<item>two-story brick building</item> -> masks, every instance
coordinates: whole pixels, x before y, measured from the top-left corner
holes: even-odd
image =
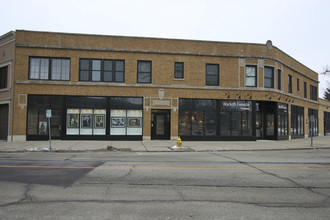
[[[322,121],[328,121],[330,109],[329,103],[318,99],[318,74],[277,48],[269,41],[265,44],[239,43],[112,36],[40,32],[18,30],[0,36],[0,110],[1,138],[9,141],[28,140],[40,140],[48,138],[48,122],[46,116],[46,109],[52,109],[51,130],[52,138],[65,139],[125,140],[175,139],[179,136],[184,140],[243,140],[304,138],[309,136],[312,126],[314,135],[322,135],[328,132],[327,124]]]

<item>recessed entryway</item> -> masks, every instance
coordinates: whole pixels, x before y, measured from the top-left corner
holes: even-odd
[[[163,140],[169,140],[170,138],[170,110],[152,110],[151,119],[151,139],[154,140],[158,140],[156,139]]]

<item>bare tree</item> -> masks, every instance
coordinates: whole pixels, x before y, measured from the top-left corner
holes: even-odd
[[[322,70],[321,74],[325,74],[330,73],[330,68],[327,64],[323,69],[323,72]]]

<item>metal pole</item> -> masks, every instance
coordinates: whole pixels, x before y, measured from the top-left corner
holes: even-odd
[[[310,121],[311,127],[311,147],[313,147],[313,134],[314,136],[313,129],[314,128],[313,125],[314,117],[311,117],[311,123]]]
[[[51,151],[52,150],[51,141],[51,130],[50,119],[48,116],[48,123],[49,127],[48,125],[49,140],[49,150]]]

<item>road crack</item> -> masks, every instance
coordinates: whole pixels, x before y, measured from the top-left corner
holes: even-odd
[[[325,201],[329,201],[327,200],[330,198],[328,195],[318,192],[314,191],[312,187],[305,186],[289,178],[280,176],[274,173],[269,172],[255,166],[247,162],[241,161],[235,158],[230,157],[228,156],[222,155],[218,153],[211,153],[213,154],[228,159],[235,161],[240,164],[250,167],[259,171],[267,175],[269,175],[289,182],[298,187],[308,191],[314,194],[325,197]]]
[[[18,205],[24,203],[29,203],[34,202],[34,200],[30,194],[30,192],[32,189],[32,184],[28,184],[23,187],[25,187],[24,191],[23,196],[22,198],[14,202],[4,204],[0,205],[0,207],[5,207],[14,205]]]

